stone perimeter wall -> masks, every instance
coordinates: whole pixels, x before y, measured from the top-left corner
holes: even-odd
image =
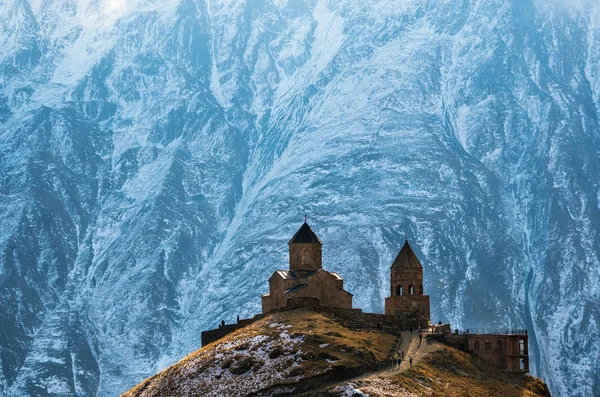
[[[276,309],[264,314],[259,314],[250,319],[241,320],[235,324],[229,324],[212,330],[201,332],[202,346],[206,345],[220,339],[229,334],[269,315],[274,313],[287,311],[297,309],[308,309],[324,315],[341,324],[347,328],[355,330],[380,330],[399,337],[401,331],[412,327],[417,330],[420,325],[416,319],[402,318],[383,314],[363,313],[361,309],[353,309],[321,306],[318,298],[306,297],[289,299],[285,308]]]
[[[227,324],[216,329],[201,332],[201,347],[205,346],[208,344],[220,339],[229,334],[239,329],[251,324],[256,321],[262,318],[264,316],[261,314],[249,319],[245,319],[238,322],[234,324]]]

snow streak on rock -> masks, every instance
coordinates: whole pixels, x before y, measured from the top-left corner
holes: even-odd
[[[347,1],[105,0],[8,0],[0,4],[0,348],[0,395],[116,395],[199,347],[200,330],[256,312],[270,272],[287,265],[286,243],[306,213],[323,242],[326,268],[342,273],[358,307],[380,312],[388,290],[388,267],[406,235],[422,259],[434,320],[451,320],[457,327],[528,327],[534,368],[556,395],[600,395],[600,235],[600,125],[600,9],[593,1],[483,0],[443,1],[414,0],[366,2]]]

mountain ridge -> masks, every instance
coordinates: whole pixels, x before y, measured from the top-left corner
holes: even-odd
[[[600,224],[600,169],[598,7],[593,2],[472,0],[460,2],[380,2],[370,5],[316,1],[299,2],[151,1],[17,1],[0,4],[0,138],[0,293],[2,330],[0,337],[0,394],[116,395],[195,349],[202,329],[259,311],[256,296],[266,290],[265,277],[285,262],[285,244],[306,212],[324,241],[324,260],[330,270],[342,273],[360,308],[379,313],[388,288],[386,270],[407,235],[423,263],[434,315],[461,327],[528,327],[534,373],[546,380],[553,394],[598,394],[600,348],[593,337],[599,333],[600,240],[595,225]]]

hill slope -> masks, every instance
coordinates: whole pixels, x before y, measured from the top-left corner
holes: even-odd
[[[380,374],[362,380],[347,382],[320,393],[308,394],[317,397],[348,395],[353,396],[390,397],[436,396],[443,397],[488,396],[517,397],[551,396],[545,383],[539,379],[528,375],[504,372],[470,355],[449,347],[444,347],[427,355],[420,363],[405,371],[392,373]]]
[[[407,370],[406,364],[397,371],[382,370],[377,364],[386,358],[396,338],[386,333],[374,331],[366,332],[353,331],[320,314],[305,309],[271,315],[198,350],[171,367],[148,379],[126,393],[121,397],[196,396],[295,395],[318,396],[351,395],[364,392],[372,396],[463,395],[465,390],[472,391],[477,396],[503,390],[507,396],[549,396],[545,383],[529,376],[504,373],[467,354],[430,342],[428,348],[417,346],[417,338],[405,340],[403,344],[408,352],[416,358],[414,367]]]
[[[310,388],[317,384],[335,379],[351,378],[377,366],[376,362],[385,359],[396,338],[392,335],[374,332],[357,332],[349,330],[320,314],[303,310],[295,310],[290,312],[274,314],[254,323],[202,348],[171,367],[142,383],[124,395],[124,397],[201,395],[205,396],[244,395],[255,393],[282,393],[296,389]]]

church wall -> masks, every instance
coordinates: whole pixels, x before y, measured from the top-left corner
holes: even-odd
[[[402,286],[404,294],[408,294],[409,288],[412,285],[414,288],[415,295],[419,293],[419,288],[423,286],[423,277],[421,268],[392,268],[391,271],[390,286],[392,295],[396,295],[398,286]]]
[[[271,303],[272,307],[279,307],[284,305],[284,289],[285,287],[283,281],[280,277],[274,277],[269,281],[270,287]]]
[[[428,295],[394,295],[385,299],[385,314],[387,315],[405,317],[414,317],[420,324],[425,325],[430,321],[430,300]]]
[[[307,286],[293,293],[285,294],[285,301],[292,298],[309,297],[314,297],[318,298],[322,306],[326,306],[348,308],[352,308],[352,295],[343,289],[343,281],[338,279],[328,272],[324,271],[302,280],[302,284],[307,284]]]
[[[266,313],[272,310],[270,295],[263,295],[261,298],[262,313]]]
[[[275,274],[269,279],[269,294],[262,297],[262,312],[265,313],[277,308],[285,306],[284,291],[287,289],[285,285],[284,281],[281,277]]]
[[[401,332],[412,326],[416,328],[415,324],[403,320],[396,317],[388,316],[383,314],[363,313],[361,309],[322,306],[317,298],[307,297],[301,297],[297,298],[290,298],[287,303],[286,310],[301,309],[308,309],[328,316],[337,322],[348,328],[358,330],[381,330],[380,325],[383,331],[400,337]]]
[[[299,284],[303,284],[307,283],[303,279],[299,278],[294,278],[296,279],[284,279],[282,282],[283,286],[282,293],[282,306],[285,306],[285,301],[283,292],[299,285]]]
[[[322,269],[322,247],[317,244],[308,244],[291,244],[289,247],[289,255],[290,271],[309,271]]]

